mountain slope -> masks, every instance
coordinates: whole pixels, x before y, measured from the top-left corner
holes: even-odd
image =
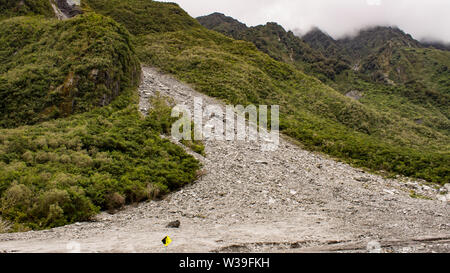
[[[107,105],[125,88],[132,86],[138,81],[140,68],[128,32],[122,27],[110,19],[92,14],[77,17],[72,20],[61,21],[38,18],[19,17],[2,21],[0,28],[0,65],[0,127],[12,127],[24,124],[33,124],[37,122],[87,111],[95,107]]]
[[[166,32],[187,29],[200,25],[196,20],[192,18],[182,9],[176,3],[165,3],[148,0],[133,0],[129,1],[117,0],[86,0],[82,2],[82,7],[88,10],[93,10],[98,13],[112,18],[127,28],[133,35],[139,35],[151,33]]]
[[[338,44],[346,50],[347,54],[355,61],[365,58],[379,48],[389,43],[398,47],[410,47],[419,48],[423,46],[408,34],[396,27],[372,27],[374,28],[362,29],[355,37],[351,37],[338,40]]]
[[[14,17],[15,13],[1,21],[0,30],[0,226],[0,232],[25,231],[32,229],[44,229],[89,220],[101,210],[116,211],[125,205],[158,197],[195,180],[200,163],[177,145],[162,139],[161,134],[168,134],[174,119],[170,117],[171,109],[162,98],[151,102],[153,109],[145,119],[138,110],[137,87],[141,71],[130,33],[116,21],[95,13],[89,12],[61,22],[50,16],[46,18],[30,13],[22,17]]]
[[[26,16],[35,15],[42,15],[48,17],[55,17],[54,13],[49,0],[0,0],[0,20],[17,16],[21,16],[28,15]]]
[[[312,48],[320,52],[325,56],[329,58],[337,57],[344,58],[348,63],[351,60],[347,56],[347,54],[343,48],[330,36],[319,29],[318,28],[314,28],[300,38]]]
[[[448,136],[401,116],[383,112],[347,97],[312,77],[306,75],[291,65],[280,62],[258,51],[253,44],[232,39],[198,25],[192,27],[149,33],[145,32],[136,36],[138,54],[142,62],[148,65],[155,66],[190,84],[203,93],[223,99],[233,104],[278,104],[281,108],[281,128],[283,132],[298,140],[309,149],[322,151],[357,165],[379,170],[424,178],[432,181],[445,183],[449,177],[448,154],[444,148],[448,143]],[[154,2],[134,0],[126,2],[132,6],[136,3],[142,8],[151,8]],[[103,1],[99,0],[88,0],[88,4],[92,7]],[[122,15],[113,10],[109,11],[113,19]],[[100,9],[95,11],[100,13],[105,12]]]
[[[448,109],[450,89],[448,80],[450,75],[448,71],[450,54],[448,51],[443,51],[427,47],[399,29],[394,27],[374,27],[360,32],[357,36],[336,40],[317,29],[313,30],[301,38],[316,49],[327,55],[343,56],[352,62],[352,71],[347,71],[335,80],[332,86],[344,93],[355,90],[364,93],[372,99],[359,101],[379,107],[383,107],[380,103],[388,94],[396,104],[389,103],[392,107],[390,111],[398,110],[412,117],[416,121],[422,123],[425,119],[427,126],[449,135],[449,120]]]
[[[335,75],[348,68],[347,63],[334,59],[324,57],[321,53],[311,48],[298,37],[294,35],[291,31],[287,31],[282,27],[275,23],[270,23],[250,28],[232,18],[219,13],[214,13],[210,15],[196,18],[200,23],[207,28],[221,33],[239,40],[243,40],[254,43],[258,49],[266,53],[277,60],[293,64],[301,70],[313,74],[323,80],[334,79]]]
[[[449,76],[447,70],[449,54],[436,50],[425,50],[421,44],[410,36],[399,29],[394,27],[376,27],[363,30],[356,36],[339,40],[335,40],[317,28],[304,35],[301,39],[290,33],[285,32],[283,28],[275,23],[249,28],[235,20],[222,14],[215,13],[210,15],[197,18],[201,24],[213,30],[244,40],[249,41],[256,45],[258,49],[269,54],[273,58],[286,63],[294,63],[298,69],[317,77],[341,93],[353,98],[376,112],[388,115],[400,124],[413,123],[424,126],[427,132],[435,135],[433,141],[423,135],[423,140],[410,136],[406,146],[430,149],[438,151],[443,147],[445,152],[449,149],[445,142],[449,139],[450,127],[448,112],[449,96],[448,80]],[[310,60],[299,58],[292,58],[294,52],[305,52],[304,48],[309,48],[306,44],[310,46],[309,52],[314,52],[316,57],[322,55],[329,60],[341,60],[342,65],[336,70],[335,62],[326,61],[314,71],[306,68]],[[312,62],[317,64],[320,59],[316,59]],[[400,137],[395,140],[403,143]],[[415,131],[424,130],[415,127]],[[290,35],[295,38],[285,38]],[[388,136],[384,133],[383,138]]]

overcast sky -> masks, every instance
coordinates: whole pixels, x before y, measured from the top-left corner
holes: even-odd
[[[443,41],[450,43],[450,0],[172,0],[168,1],[162,0],[168,2],[176,2],[193,17],[205,15],[215,12],[220,12],[233,17],[250,26],[262,24],[269,22],[276,22],[288,29],[298,33],[304,33],[312,27],[317,26],[337,39],[345,35],[354,33],[360,28],[373,25],[395,25],[419,39],[425,38]]]

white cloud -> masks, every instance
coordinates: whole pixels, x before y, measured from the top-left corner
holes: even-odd
[[[193,17],[209,14],[215,12],[220,12],[233,17],[251,26],[272,22],[276,22],[291,30],[297,30],[305,32],[315,25],[336,38],[351,34],[364,27],[376,25],[395,25],[419,39],[425,38],[444,41],[450,43],[450,1],[446,0],[224,0],[168,0],[177,3]]]

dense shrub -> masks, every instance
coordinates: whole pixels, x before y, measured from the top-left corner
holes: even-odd
[[[54,17],[54,13],[50,4],[50,0],[0,0],[0,20],[7,18],[18,16],[31,15],[42,15],[48,17]]]
[[[115,100],[112,105],[83,114],[30,126],[1,130],[0,149],[0,189],[1,215],[3,219],[15,223],[14,231],[26,228],[40,229],[88,220],[101,209],[115,211],[124,205],[158,197],[193,181],[199,168],[199,163],[181,148],[167,140],[161,139],[160,135],[166,133],[175,119],[170,118],[170,108],[162,103],[154,107],[147,118],[143,118],[137,109],[135,102],[135,89],[129,89]]]
[[[96,12],[104,15],[109,16],[126,27],[131,33],[136,35],[150,33],[172,31],[187,29],[192,27],[199,26],[199,24],[196,20],[192,18],[182,9],[176,3],[165,3],[149,0],[83,0],[82,4],[85,8],[94,10]]]
[[[68,20],[62,21],[31,17],[18,17],[2,21],[0,29],[0,127],[13,127],[24,124],[30,124],[82,112],[88,111],[96,107],[107,105],[126,88],[135,85],[139,77],[140,69],[139,63],[135,55],[130,36],[127,30],[109,18],[91,13]]]

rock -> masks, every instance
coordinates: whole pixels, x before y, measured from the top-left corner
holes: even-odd
[[[257,164],[262,164],[267,165],[270,163],[267,161],[262,160],[258,160],[254,162]]]
[[[450,183],[448,183],[444,185],[444,188],[447,189],[447,192],[450,192]]]
[[[413,121],[417,124],[422,125],[424,123],[422,119],[416,119]]]
[[[450,194],[446,194],[448,195],[439,195],[438,194],[437,199],[443,202],[450,202]]]
[[[384,192],[391,195],[395,195],[395,192],[390,190],[384,189],[383,192]]]
[[[418,189],[418,185],[417,183],[413,183],[409,182],[404,185],[407,187],[407,188],[415,190]]]
[[[365,177],[358,177],[360,178],[355,178],[356,181],[361,182],[368,182],[371,180],[369,178]]]
[[[168,226],[165,227],[170,228],[179,228],[181,224],[179,220],[175,220],[177,221],[173,221],[166,225]]]
[[[50,2],[57,18],[61,20],[67,19],[83,13],[83,12],[80,6],[80,1],[78,0],[57,0],[54,2]]]

